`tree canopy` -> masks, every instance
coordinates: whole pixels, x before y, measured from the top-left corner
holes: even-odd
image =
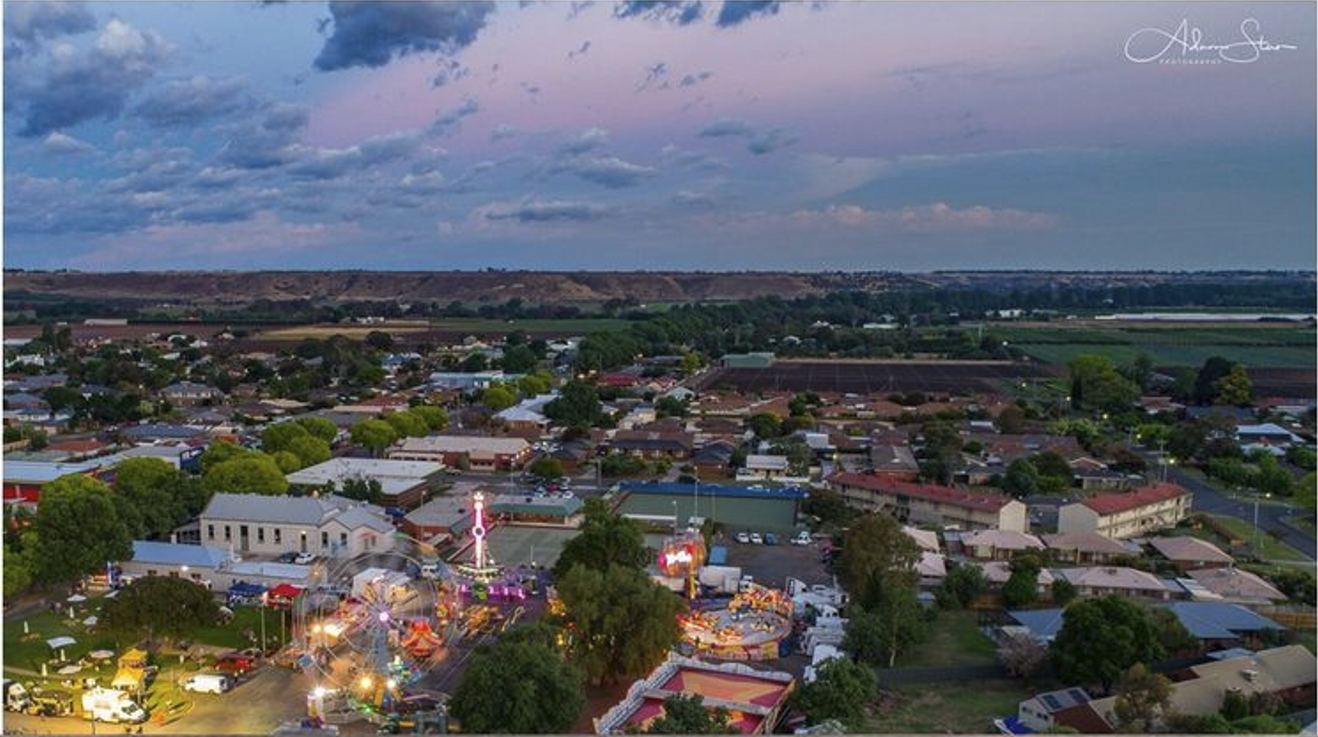
[[[558,582],[558,593],[564,605],[563,619],[570,638],[569,651],[590,683],[612,683],[646,674],[658,665],[677,642],[680,632],[676,616],[683,610],[683,603],[673,592],[654,582],[641,570],[611,564],[603,571],[576,564]]]
[[[867,514],[855,519],[844,537],[844,544],[839,563],[840,576],[847,589],[855,594],[863,591],[876,575],[885,587],[914,586],[917,576],[914,567],[921,557],[920,549],[913,539],[903,531],[901,524],[888,514]]]
[[[171,464],[158,458],[131,458],[117,465],[115,470],[113,498],[119,515],[134,538],[147,538],[167,535],[191,516],[200,512],[208,499],[200,479],[182,472]]]
[[[271,495],[281,495],[286,493],[289,485],[284,472],[279,466],[274,458],[262,453],[252,453],[213,466],[204,473],[203,482],[207,493],[249,493]]]
[[[588,498],[583,505],[583,521],[576,536],[566,542],[555,565],[555,575],[561,577],[577,565],[602,571],[613,564],[638,570],[645,567],[651,554],[645,546],[643,530],[638,522],[611,511],[607,503],[598,498]]]
[[[352,425],[350,433],[352,442],[368,449],[375,455],[398,440],[398,433],[390,424],[382,420],[374,419],[363,419]]]
[[[1139,391],[1135,384],[1121,374],[1106,355],[1084,354],[1073,359],[1070,364],[1072,406],[1080,410],[1117,412],[1127,408],[1138,397]]]
[[[107,562],[125,560],[132,557],[132,539],[127,526],[119,515],[110,490],[103,482],[81,474],[59,477],[43,488],[35,523],[37,546],[32,560],[36,560],[38,579],[48,582],[68,581],[104,568]]]
[[[450,702],[450,709],[467,733],[559,733],[569,731],[585,703],[582,674],[551,645],[535,637],[523,637],[518,634],[524,627],[511,632],[496,644],[480,646],[473,655]]]
[[[220,616],[219,607],[210,591],[203,586],[187,579],[161,576],[145,576],[137,579],[120,591],[114,599],[106,600],[101,615],[101,623],[104,628],[154,640],[156,636],[181,637],[196,628],[214,625]]]
[[[879,681],[872,669],[845,658],[834,658],[823,663],[817,670],[817,676],[814,682],[804,684],[792,697],[792,705],[806,714],[813,724],[835,719],[850,730],[860,730],[864,719],[864,706],[875,698]]]
[[[1065,681],[1073,683],[1098,683],[1106,692],[1132,666],[1138,663],[1153,664],[1164,656],[1158,623],[1150,612],[1142,606],[1117,594],[1074,601],[1063,613],[1063,623],[1051,646],[1052,657],[1059,673]]]
[[[566,382],[562,388],[558,397],[546,404],[543,411],[545,415],[559,425],[594,425],[600,420],[601,410],[598,392],[593,385],[577,380]]]
[[[739,731],[730,724],[730,714],[725,707],[705,707],[703,696],[696,694],[675,694],[665,699],[662,714],[651,722],[645,731],[649,734],[733,734]]]

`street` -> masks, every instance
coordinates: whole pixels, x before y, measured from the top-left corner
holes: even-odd
[[[1168,480],[1189,489],[1194,495],[1192,506],[1193,511],[1236,517],[1253,525],[1255,504],[1231,498],[1218,491],[1198,477],[1179,468],[1168,469]],[[1298,514],[1298,509],[1288,504],[1263,502],[1258,505],[1258,524],[1261,529],[1272,534],[1295,549],[1309,560],[1313,560],[1318,543],[1312,535],[1287,523],[1284,518]]]

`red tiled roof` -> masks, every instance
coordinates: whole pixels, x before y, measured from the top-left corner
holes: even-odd
[[[1107,516],[1155,503],[1166,501],[1190,493],[1185,489],[1176,484],[1162,483],[1122,493],[1096,496],[1080,502],[1101,515]]]
[[[966,491],[957,488],[913,483],[896,480],[888,476],[852,473],[837,473],[828,477],[828,482],[856,486],[877,491],[900,494],[946,504],[988,511],[998,511],[1012,501],[1010,497],[1000,494]]]

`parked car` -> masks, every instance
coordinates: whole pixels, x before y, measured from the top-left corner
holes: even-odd
[[[748,533],[744,531],[736,533],[736,541],[739,543],[745,544],[750,542],[750,538]]]
[[[810,534],[806,531],[802,530],[791,541],[793,545],[797,545],[804,546],[809,545],[812,541]]]
[[[299,553],[294,557],[293,563],[301,565],[309,564],[315,560],[316,556],[310,553]]]
[[[766,532],[763,537],[764,539],[764,544],[769,545],[774,545],[778,544],[778,540],[776,534],[772,532]]]
[[[750,542],[753,544],[763,544],[764,541],[760,533],[756,532],[752,532],[750,535]]]
[[[256,667],[256,662],[254,657],[236,652],[225,655],[216,661],[216,670],[229,675],[240,676],[252,670]]]
[[[294,563],[299,554],[293,551],[289,551],[279,555],[277,559],[279,563]]]

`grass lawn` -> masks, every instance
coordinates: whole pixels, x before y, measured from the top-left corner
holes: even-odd
[[[880,683],[880,688],[884,693],[863,726],[866,733],[994,733],[993,719],[1017,714],[1020,702],[1044,689],[1030,682],[1007,680],[993,680],[959,684],[949,683],[892,685]]]
[[[1305,557],[1298,551],[1266,532],[1262,532],[1257,535],[1259,548],[1258,553],[1259,557],[1265,560],[1288,561],[1306,561]],[[1251,544],[1255,538],[1255,529],[1252,524],[1234,517],[1219,515],[1207,515],[1229,530],[1235,535]]]
[[[1287,522],[1296,527],[1307,532],[1311,535],[1318,534],[1318,527],[1316,527],[1314,518],[1309,516],[1296,516],[1287,518]]]
[[[944,612],[930,626],[930,638],[898,659],[897,667],[924,667],[992,664],[996,657],[996,647],[978,628],[978,614],[971,611]]]

